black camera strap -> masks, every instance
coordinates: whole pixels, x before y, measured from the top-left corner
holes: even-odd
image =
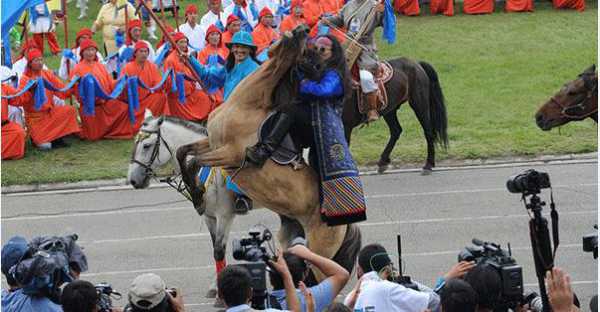
[[[551,191],[550,198],[550,203],[551,213],[550,213],[552,224],[553,247],[553,261],[554,261],[556,254],[557,249],[559,245],[559,228],[558,224],[559,220],[559,216],[553,199],[553,195],[552,188],[550,188],[550,193]]]

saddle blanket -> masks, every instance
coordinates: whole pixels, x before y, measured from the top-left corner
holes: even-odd
[[[311,114],[317,157],[317,167],[321,180],[320,191],[321,217],[329,226],[345,224],[366,220],[366,206],[363,189],[358,170],[352,158],[345,136],[340,113],[331,102],[311,102]]]
[[[198,182],[197,185],[203,186],[205,190],[208,189],[209,185],[213,183],[215,174],[221,174],[224,179],[225,177],[226,183],[226,189],[231,191],[237,194],[246,196],[245,192],[242,191],[236,183],[232,181],[230,176],[226,174],[222,168],[206,167],[201,167],[197,175]]]

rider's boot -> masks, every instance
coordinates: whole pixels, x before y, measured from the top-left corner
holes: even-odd
[[[293,122],[293,118],[289,114],[282,112],[277,112],[274,118],[273,126],[270,130],[269,134],[262,140],[261,140],[255,145],[246,148],[246,162],[259,168],[263,166],[265,162],[273,153],[278,147],[284,138]]]
[[[252,200],[248,197],[244,195],[238,195],[236,194],[234,206],[234,212],[237,214],[247,214],[250,209],[251,211],[252,207]]]
[[[369,110],[367,113],[368,122],[373,122],[378,120],[379,118],[379,114],[377,110],[378,104],[378,100],[377,91],[375,91],[366,94],[367,103],[369,108]]]

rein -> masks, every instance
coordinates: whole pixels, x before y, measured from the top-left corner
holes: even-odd
[[[192,200],[190,193],[181,177],[181,173],[167,177],[163,179],[158,179],[158,175],[151,167],[159,156],[161,141],[168,151],[172,159],[174,155],[172,150],[161,134],[161,129],[159,126],[158,130],[154,131],[140,130],[138,136],[130,162],[140,165],[145,170],[145,174],[151,178],[163,183],[166,183],[191,202]],[[135,158],[135,150],[137,149],[137,145],[144,139],[153,134],[157,134],[157,139],[152,152],[149,162],[146,164],[136,159]]]

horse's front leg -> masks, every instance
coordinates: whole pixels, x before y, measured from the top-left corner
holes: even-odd
[[[321,220],[320,213],[318,213],[313,216],[308,224],[304,226],[308,247],[312,252],[329,259],[333,259],[340,248],[343,242],[347,229],[347,225],[333,226],[329,226]],[[321,272],[315,268],[312,268],[318,283],[323,280],[326,276]]]
[[[213,247],[213,251],[216,250],[215,245],[216,239],[217,225],[217,221],[216,217],[205,214],[204,217],[204,221],[207,226],[211,239],[211,243]],[[219,271],[219,263],[216,256],[216,252],[213,253],[215,259],[216,271],[217,273],[215,279],[211,283],[209,289],[206,294],[206,298],[216,298],[217,294],[217,287],[216,282]]]

